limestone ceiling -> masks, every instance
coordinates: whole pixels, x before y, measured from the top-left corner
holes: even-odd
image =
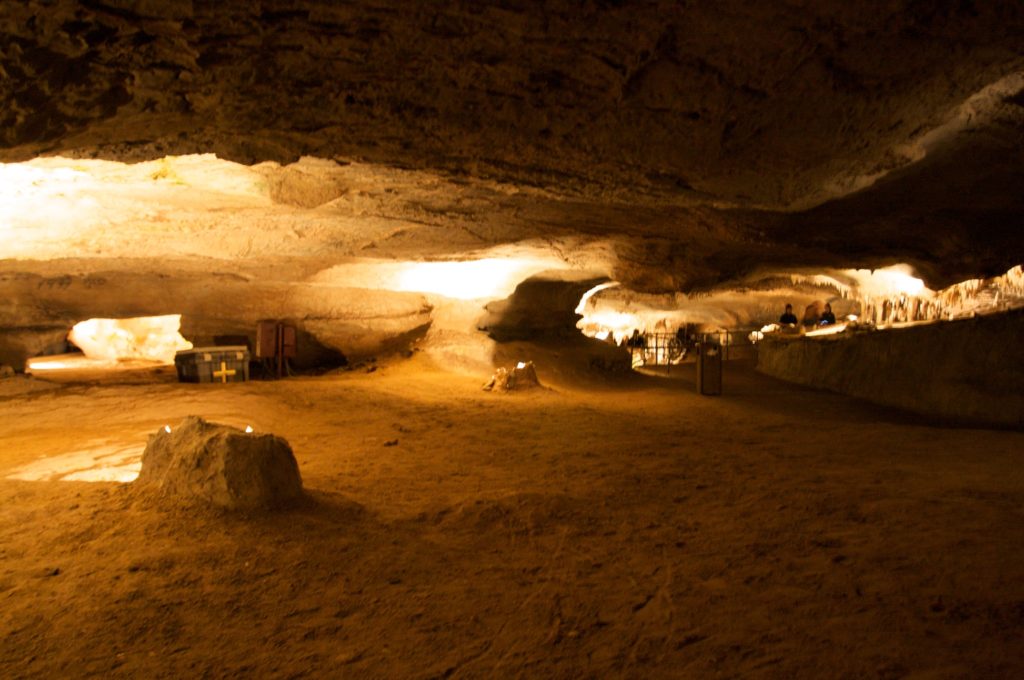
[[[390,230],[414,225],[402,248],[436,257],[437,229],[450,230],[450,251],[532,238],[582,236],[616,238],[623,277],[649,290],[705,285],[774,264],[869,266],[908,260],[938,285],[981,274],[997,274],[1024,260],[1020,224],[1024,209],[1024,6],[1019,0],[836,1],[592,2],[506,0],[427,3],[381,0],[361,2],[203,2],[188,0],[6,0],[0,7],[0,163],[56,154],[133,162],[203,152],[247,164],[297,161],[302,155],[342,162],[338,183],[324,198],[356,196],[344,167],[372,168],[380,182],[361,215],[388,220]],[[309,196],[300,179],[274,174],[276,197]],[[433,189],[404,189],[417,176]]]

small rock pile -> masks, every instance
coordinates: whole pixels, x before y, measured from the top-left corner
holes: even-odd
[[[533,362],[521,362],[509,370],[503,367],[497,369],[492,377],[482,388],[486,391],[508,391],[528,389],[540,386]]]

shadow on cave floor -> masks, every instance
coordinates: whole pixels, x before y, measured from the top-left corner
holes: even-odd
[[[800,385],[764,375],[756,371],[756,357],[742,358],[723,362],[722,395],[700,396],[697,389],[696,363],[689,361],[669,367],[652,367],[639,371],[629,369],[629,356],[626,351],[588,338],[543,340],[538,342],[517,341],[500,344],[495,353],[495,365],[512,366],[518,361],[534,361],[541,384],[554,389],[610,396],[640,392],[665,392],[668,399],[684,393],[709,406],[719,402],[724,406],[738,406],[789,418],[795,414],[807,420],[820,423],[856,421],[931,427],[977,427],[971,423],[925,416],[825,390]]]
[[[520,361],[534,361],[541,385],[554,391],[588,395],[609,403],[643,394],[675,403],[683,396],[678,408],[706,410],[746,408],[784,418],[796,417],[815,423],[861,422],[943,427],[973,427],[970,423],[931,418],[847,396],[786,382],[756,372],[754,359],[737,359],[724,362],[723,393],[718,396],[700,396],[697,391],[695,362],[687,362],[667,368],[655,367],[639,372],[629,368],[629,353],[623,349],[579,335],[545,337],[534,341],[513,341],[496,344],[493,365],[511,367]],[[67,396],[88,393],[92,388],[122,386],[140,390],[156,388],[147,398],[170,398],[179,393],[201,395],[212,386],[178,386],[173,366],[147,370],[81,373],[71,372],[52,383],[45,378],[20,377],[0,383],[0,401],[37,399],[55,391]],[[483,384],[489,376],[484,368],[472,377],[450,373],[440,366],[429,366],[426,357],[409,359],[397,356],[380,361],[381,370],[409,375],[435,370],[449,384]],[[346,373],[321,376],[307,375],[296,380],[289,380],[281,398],[297,390],[304,380],[331,382]],[[273,390],[270,384],[257,381],[248,390]],[[375,365],[359,373],[377,370]]]

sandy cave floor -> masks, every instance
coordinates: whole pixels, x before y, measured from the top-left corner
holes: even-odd
[[[554,389],[504,395],[481,392],[483,378],[443,373],[420,357],[375,371],[217,387],[171,383],[47,385],[23,379],[0,382],[0,677],[685,677],[1014,678],[1024,674],[1024,433],[943,428],[837,396],[790,386],[755,374],[745,362],[728,363],[723,397],[699,397],[687,367],[674,380],[634,377],[581,384],[541,367],[539,376]],[[156,503],[125,483],[10,480],[9,472],[38,460],[98,447],[141,449],[148,433],[189,414],[283,435],[295,450],[310,501],[286,512],[240,516]]]

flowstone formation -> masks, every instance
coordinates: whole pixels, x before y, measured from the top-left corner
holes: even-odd
[[[274,435],[247,433],[232,427],[208,422],[198,416],[190,416],[174,429],[164,428],[151,436],[143,454],[141,473],[135,483],[142,487],[154,487],[165,498],[204,502],[229,510],[254,510],[280,507],[302,497],[302,483],[296,460],[287,441]]]

